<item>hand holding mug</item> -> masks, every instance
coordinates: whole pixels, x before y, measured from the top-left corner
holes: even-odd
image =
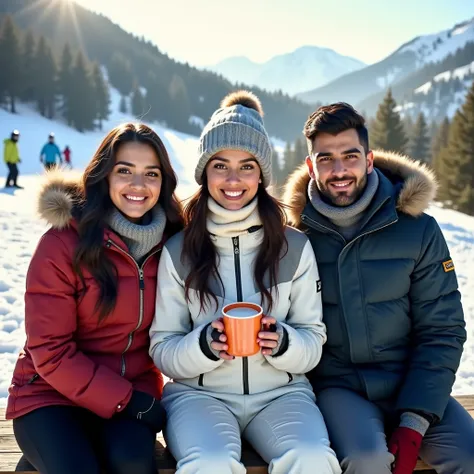
[[[222,318],[219,318],[211,322],[211,326],[213,329],[212,336],[213,340],[210,345],[212,349],[218,352],[221,359],[229,360],[233,360],[235,356],[229,355],[227,351],[229,347],[227,343],[227,337],[224,331],[225,330],[224,325]]]
[[[258,333],[257,342],[261,349],[261,353],[264,355],[271,355],[274,349],[278,347],[279,343],[280,335],[276,330],[275,331],[277,322],[276,319],[270,316],[263,316],[261,321],[263,330]]]

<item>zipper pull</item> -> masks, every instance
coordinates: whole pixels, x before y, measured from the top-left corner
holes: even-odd
[[[139,286],[140,290],[144,290],[145,286],[144,281],[144,274],[142,269],[139,269]]]
[[[240,253],[239,246],[239,241],[238,237],[233,237],[235,238],[232,238],[234,248],[234,252],[235,254],[239,254]]]
[[[27,382],[27,386],[29,384],[35,383],[34,382],[38,377],[39,379],[39,375],[38,374],[34,374]]]

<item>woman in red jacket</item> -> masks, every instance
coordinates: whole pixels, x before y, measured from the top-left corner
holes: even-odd
[[[25,302],[25,326],[27,341],[14,370],[6,414],[13,422],[16,439],[29,461],[43,474],[98,474],[104,467],[108,474],[155,474],[154,442],[166,419],[160,402],[163,380],[149,355],[149,329],[154,315],[157,267],[163,241],[182,228],[181,207],[174,194],[177,180],[164,145],[154,131],[142,124],[126,124],[111,131],[99,147],[79,182],[69,181],[59,172],[52,172],[40,195],[39,212],[52,226],[42,237],[32,258],[27,275]]]

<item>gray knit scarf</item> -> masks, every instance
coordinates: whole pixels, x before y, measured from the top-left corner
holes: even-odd
[[[315,181],[311,178],[308,188],[308,193],[310,201],[316,211],[329,219],[337,228],[342,235],[349,241],[355,236],[359,229],[358,224],[363,215],[373,198],[377,190],[379,183],[379,178],[377,173],[374,169],[368,176],[366,188],[360,198],[351,205],[344,207],[339,207],[329,204],[322,200]]]
[[[161,242],[166,224],[166,216],[164,211],[160,205],[156,205],[151,212],[151,219],[147,224],[141,225],[130,222],[118,209],[114,207],[107,219],[108,224],[123,240],[126,244],[130,253],[138,263],[150,250]]]

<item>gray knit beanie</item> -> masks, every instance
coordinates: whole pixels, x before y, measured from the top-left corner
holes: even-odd
[[[270,186],[271,180],[271,162],[272,148],[263,123],[263,111],[260,101],[253,93],[246,91],[237,91],[226,96],[221,103],[221,107],[214,112],[210,120],[204,128],[201,135],[198,149],[199,159],[195,171],[195,179],[198,184],[202,184],[202,176],[209,159],[220,151],[231,149],[246,151],[255,157],[261,168],[264,187]]]

